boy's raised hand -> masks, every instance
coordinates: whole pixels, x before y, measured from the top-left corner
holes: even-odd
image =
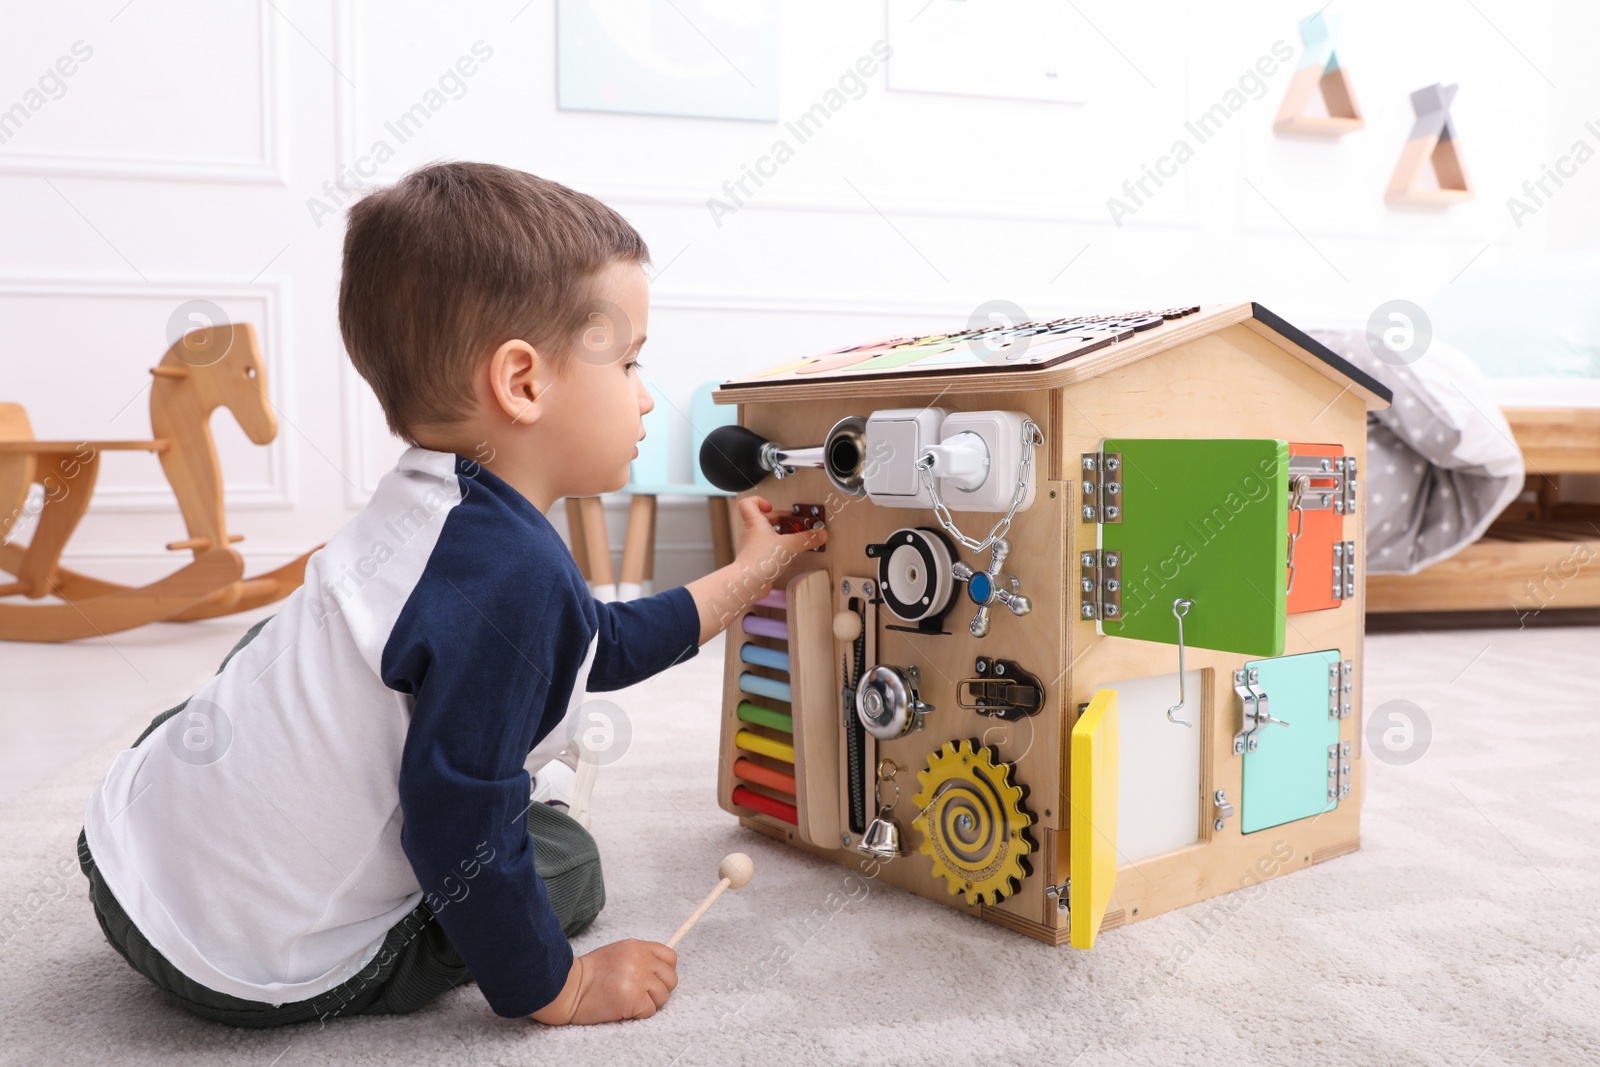
[[[738,508],[742,522],[735,562],[748,568],[769,584],[781,568],[800,553],[825,543],[828,535],[827,530],[806,530],[780,535],[773,526],[781,516],[771,514],[773,505],[761,496],[750,496],[739,499]]]
[[[779,534],[774,527],[780,516],[771,514],[773,505],[760,496],[748,496],[737,501],[741,523],[735,560],[730,564],[687,584],[700,618],[699,644],[703,645],[723,629],[755,600],[759,600],[770,592],[784,568],[802,552],[826,543],[829,531],[822,529]]]
[[[652,1016],[666,1002],[677,983],[675,950],[661,943],[630,939],[602,946],[576,959],[566,987],[551,1004],[532,1015],[535,1020],[549,1025],[592,1024]]]

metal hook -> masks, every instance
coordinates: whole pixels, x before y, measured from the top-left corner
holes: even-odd
[[[1179,598],[1173,602],[1172,612],[1177,621],[1178,637],[1178,659],[1179,699],[1178,703],[1168,708],[1166,715],[1168,721],[1191,728],[1193,723],[1175,718],[1174,713],[1182,709],[1186,704],[1185,685],[1185,672],[1183,630],[1183,619],[1194,603],[1193,599]]]
[[[1291,480],[1290,511],[1297,519],[1296,531],[1290,535],[1287,549],[1288,578],[1286,592],[1292,592],[1296,575],[1295,554],[1297,543],[1303,533],[1304,519],[1304,504],[1303,499],[1310,486],[1310,475],[1299,475]]]

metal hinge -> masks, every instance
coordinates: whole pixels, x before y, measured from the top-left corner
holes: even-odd
[[[1348,659],[1329,664],[1329,719],[1340,720],[1350,717],[1352,711],[1353,675],[1353,660]]]
[[[1122,522],[1122,488],[1121,477],[1122,455],[1115,452],[1082,452],[1082,494],[1081,518],[1083,522],[1093,524]]]
[[[1121,558],[1118,552],[1095,549],[1080,551],[1080,618],[1086,620],[1119,619],[1121,599]]]
[[[1355,594],[1355,555],[1354,540],[1341,542],[1335,542],[1333,546],[1334,557],[1333,564],[1333,597],[1337,600],[1353,598]]]
[[[1345,456],[1338,461],[1337,466],[1342,470],[1343,478],[1341,483],[1342,495],[1341,500],[1342,506],[1335,509],[1346,516],[1355,514],[1357,485],[1357,459],[1353,456]]]
[[[1260,703],[1267,701],[1267,693],[1258,687],[1259,670],[1237,669],[1233,675],[1234,687],[1242,702],[1242,730],[1233,738],[1233,753],[1240,756],[1248,749],[1254,751],[1258,745],[1258,740],[1253,736],[1256,724],[1256,711]]]
[[[1224,830],[1226,820],[1233,817],[1235,810],[1233,805],[1227,801],[1225,790],[1219,789],[1213,793],[1214,820],[1213,825],[1214,831],[1219,832]]]
[[[1328,781],[1327,799],[1336,802],[1349,795],[1351,786],[1351,765],[1350,760],[1351,742],[1339,742],[1328,747],[1328,761],[1327,765]]]

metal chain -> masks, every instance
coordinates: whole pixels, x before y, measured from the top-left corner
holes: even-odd
[[[915,463],[922,485],[929,494],[936,517],[944,530],[973,552],[980,552],[1005,535],[1015,514],[1026,494],[1032,467],[1034,448],[1044,442],[1042,432],[1032,418],[1027,418],[1022,423],[1023,452],[1017,483],[1010,506],[1003,518],[996,523],[987,537],[979,541],[964,535],[955,524],[948,508],[940,498],[931,470],[933,460],[931,455],[920,456]]]

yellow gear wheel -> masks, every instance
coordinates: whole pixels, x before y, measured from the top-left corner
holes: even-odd
[[[1036,849],[1028,829],[1035,822],[1024,806],[1024,789],[1011,782],[1012,765],[997,760],[998,751],[973,739],[949,741],[928,757],[928,767],[916,775],[922,790],[913,797],[919,813],[912,824],[922,835],[920,851],[932,859],[934,875],[947,879],[950,894],[964,893],[967,903],[996,904],[1016,891],[1031,871],[1026,857]]]

